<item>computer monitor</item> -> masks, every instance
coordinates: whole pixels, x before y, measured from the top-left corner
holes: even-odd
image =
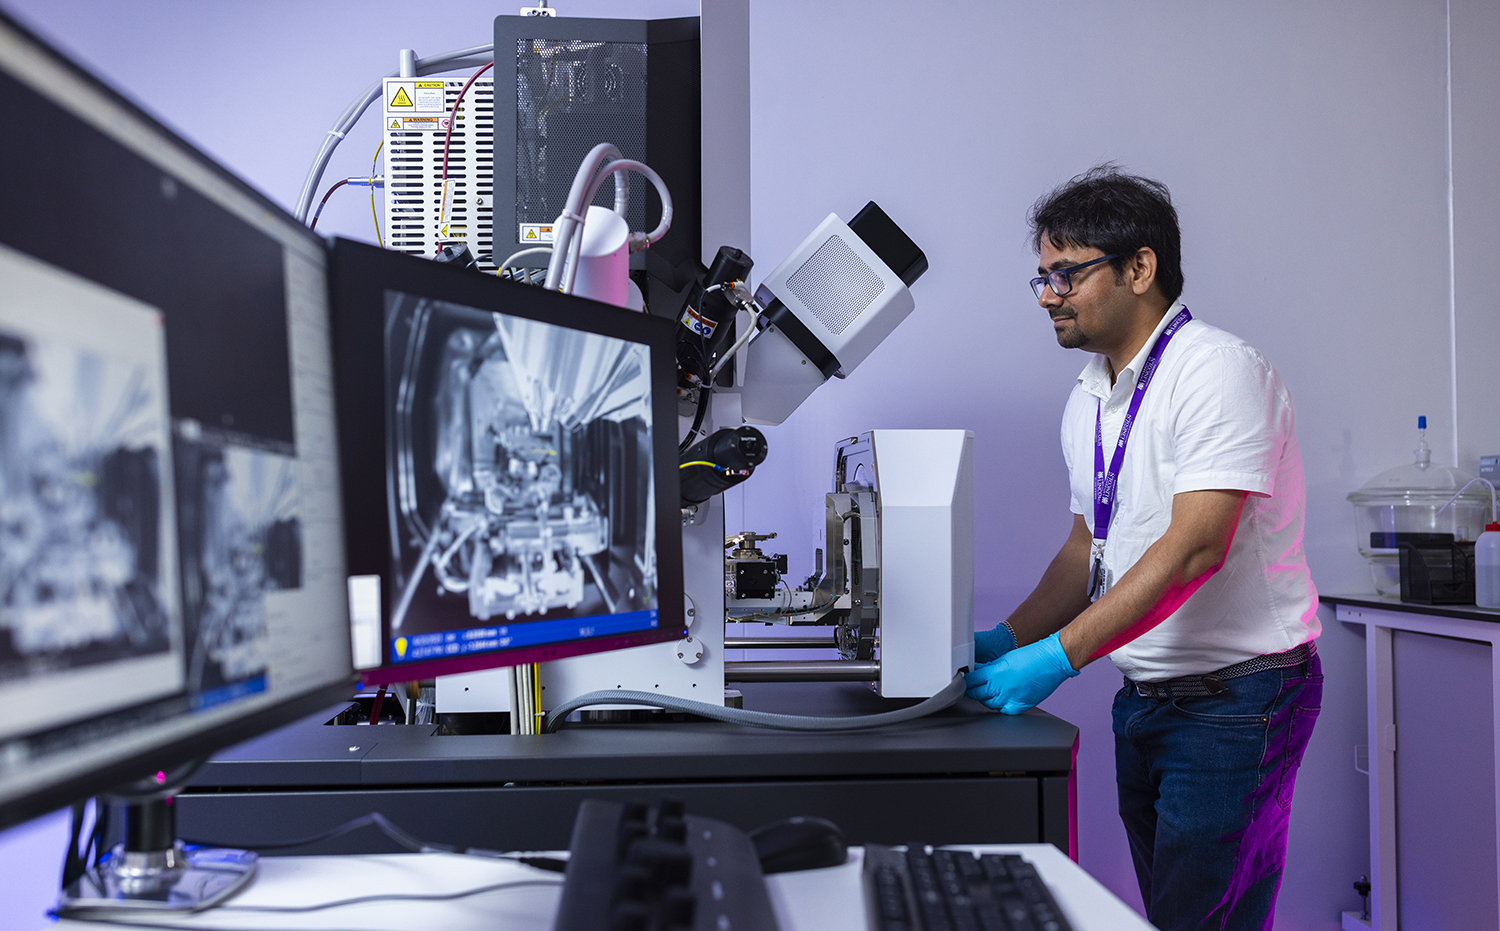
[[[365,684],[377,685],[616,649],[686,636],[676,447],[675,322],[348,241],[337,240],[330,267],[340,439],[355,667]]]
[[[327,306],[325,245],[292,217],[0,13],[0,92],[10,124],[0,143],[0,600],[0,828],[180,764],[347,698],[352,685]]]

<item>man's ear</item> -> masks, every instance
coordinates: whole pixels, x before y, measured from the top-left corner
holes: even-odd
[[[1135,295],[1143,295],[1150,290],[1155,281],[1157,266],[1157,258],[1154,250],[1149,247],[1142,247],[1127,261],[1124,271],[1126,279]]]

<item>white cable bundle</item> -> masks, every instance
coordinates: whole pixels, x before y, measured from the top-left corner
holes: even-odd
[[[616,146],[602,142],[591,150],[580,165],[572,184],[564,210],[555,225],[557,229],[544,287],[572,293],[583,261],[583,233],[588,209],[606,178],[613,178],[615,187],[615,212],[623,221],[628,205],[628,185],[620,175],[624,171],[634,171],[646,177],[655,187],[662,201],[662,215],[657,227],[649,233],[626,232],[630,253],[642,251],[661,238],[670,227],[673,211],[670,194],[660,176],[644,163],[622,157]],[[618,250],[608,248],[606,254],[613,256]]]

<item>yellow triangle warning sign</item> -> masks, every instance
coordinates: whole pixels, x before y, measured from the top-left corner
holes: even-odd
[[[537,233],[535,229],[532,229],[527,231],[525,239],[530,240],[536,240],[538,237]]]
[[[398,86],[396,94],[392,99],[389,105],[393,107],[413,107],[414,105],[405,88]]]
[[[396,130],[401,129],[401,124],[399,120],[393,119],[390,124],[389,129]]]

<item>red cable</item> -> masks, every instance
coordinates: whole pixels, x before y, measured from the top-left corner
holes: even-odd
[[[333,192],[342,186],[348,183],[348,179],[343,179],[332,185],[324,194],[312,218],[309,229],[314,231],[322,210],[328,201]]]
[[[440,181],[444,186],[444,190],[441,195],[440,212],[445,211],[446,205],[446,184],[448,179],[449,153],[453,129],[456,122],[462,101],[468,90],[478,78],[493,66],[493,60],[482,67],[471,76],[461,90],[455,101],[449,118],[447,131],[445,135],[442,175]],[[438,246],[438,251],[441,252],[441,241]],[[438,219],[441,223],[442,216]]]
[[[371,712],[368,723],[372,725],[378,724],[379,715],[387,690],[387,686],[380,686],[374,699]]]

